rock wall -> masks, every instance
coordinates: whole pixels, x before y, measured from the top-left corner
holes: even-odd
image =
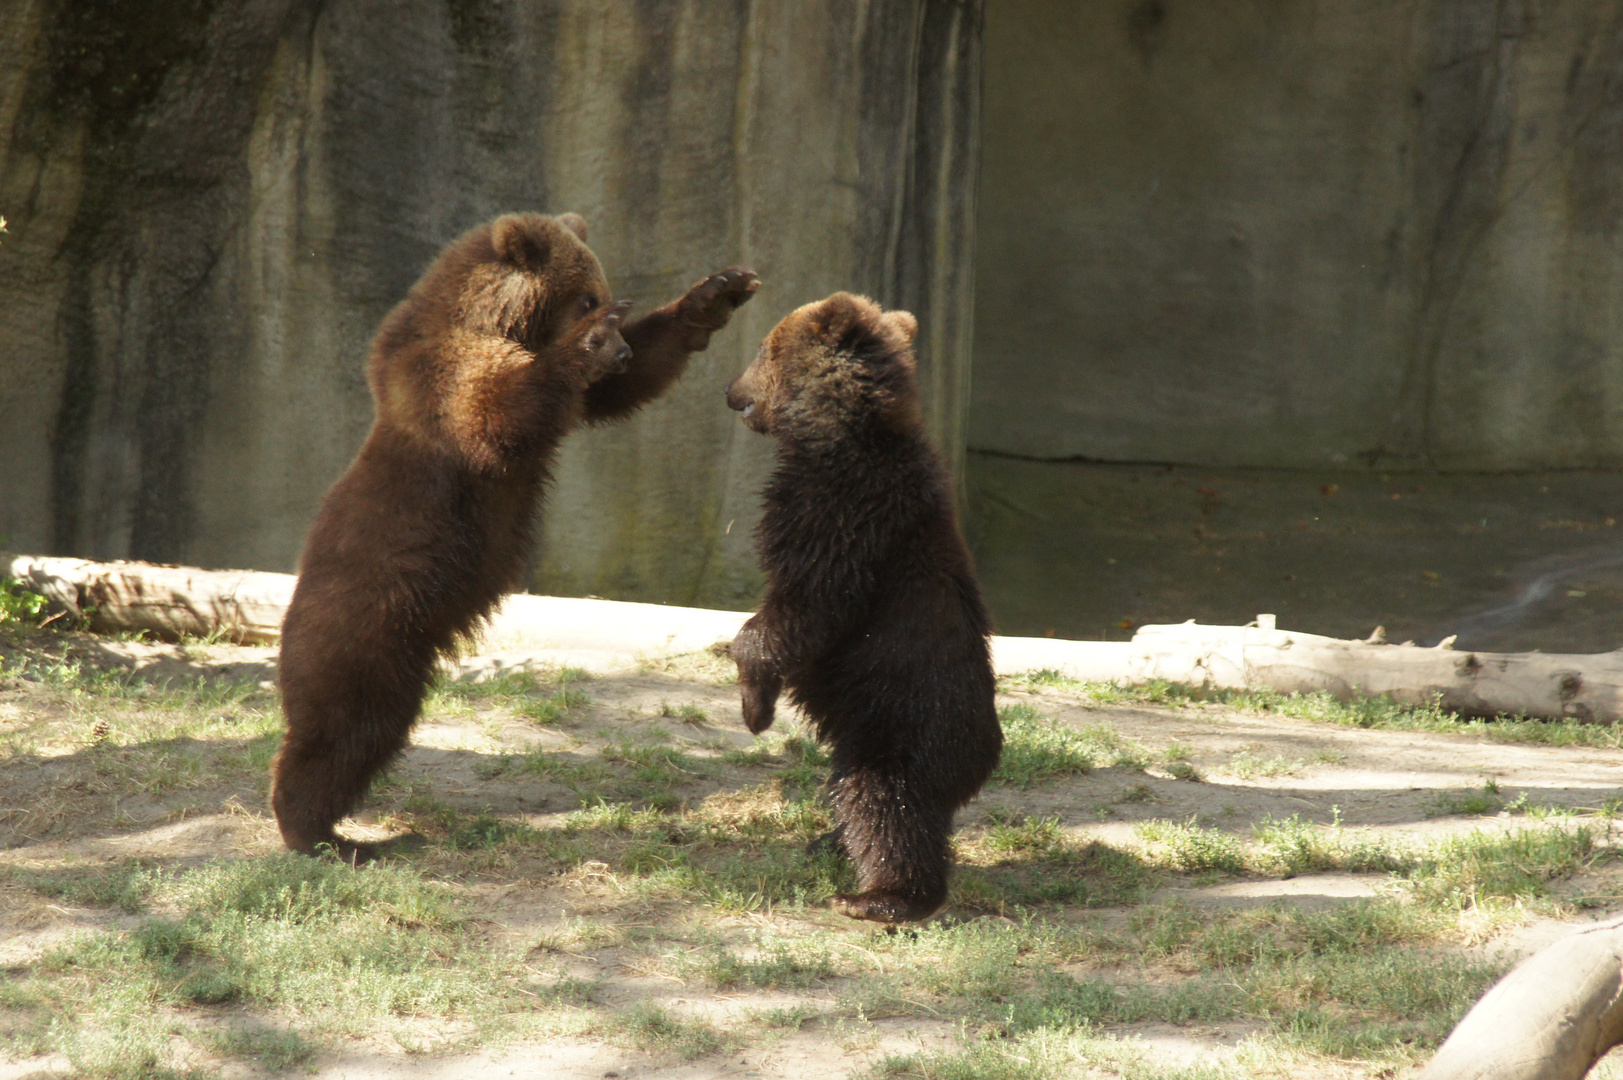
[[[1081,4],[989,0],[986,16],[985,144],[978,228],[975,378],[970,437],[973,447],[1044,458],[1305,467],[1338,464],[1477,470],[1623,466],[1623,6],[1612,0],[1402,0],[1378,5],[1327,0],[1102,0]]]
[[[815,5],[729,0],[253,0],[164,4],[23,0],[0,8],[0,213],[10,221],[0,258],[0,546],[26,551],[289,571],[317,501],[363,439],[372,415],[361,363],[372,330],[446,240],[509,208],[582,212],[617,293],[654,307],[713,269],[745,263],[767,284],[669,396],[626,424],[571,437],[546,511],[533,585],[547,591],[718,605],[750,604],[757,584],[750,539],[770,448],[723,407],[719,392],[785,310],[844,287],[917,312],[930,421],[951,456],[959,456],[968,378],[980,35],[980,4],[927,0],[833,0]]]

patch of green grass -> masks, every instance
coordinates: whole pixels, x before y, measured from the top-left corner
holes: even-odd
[[[553,752],[538,747],[517,755],[505,755],[498,760],[499,772],[511,768],[529,775],[565,784],[579,791],[582,787],[602,785],[613,776],[613,771],[598,759],[584,755]]]
[[[503,818],[487,810],[472,814],[466,814],[426,794],[416,794],[406,800],[401,809],[410,816],[409,824],[413,832],[438,841],[450,852],[489,851],[505,848],[533,846],[540,835],[538,831],[523,823]]]
[[[850,1007],[890,1008],[895,1016],[908,1001],[932,1014],[960,1016],[966,1028],[1017,1044],[1029,1038],[1089,1038],[1099,1024],[1206,1023],[1242,1018],[1264,1021],[1277,1044],[1324,1054],[1351,1053],[1362,1058],[1405,1060],[1438,1043],[1456,1020],[1503,970],[1503,962],[1484,963],[1427,948],[1450,932],[1447,917],[1390,896],[1320,912],[1282,906],[1221,912],[1167,905],[1135,911],[1125,932],[1104,934],[1071,924],[986,920],[954,926],[932,925],[888,942],[889,964],[896,974],[850,996]],[[1064,971],[1082,958],[1109,966],[1110,975]],[[946,1055],[927,1067],[961,1064],[965,1055]]]
[[[304,1037],[296,1031],[270,1028],[232,1027],[221,1030],[206,1031],[203,1035],[204,1043],[217,1054],[228,1059],[256,1061],[261,1067],[279,1072],[308,1064],[320,1050],[320,1045]]]
[[[701,707],[694,703],[688,703],[675,707],[668,702],[661,701],[658,714],[662,717],[679,719],[683,722],[696,726],[702,726],[708,723],[709,719],[707,712]]]
[[[1032,704],[1021,703],[1003,707],[999,712],[1004,734],[1002,754],[991,783],[1028,788],[1037,783],[1090,771],[1096,764],[1094,748],[1078,734],[1070,729],[1043,719]]]
[[[1613,859],[1615,852],[1597,847],[1595,830],[1586,824],[1572,827],[1548,826],[1499,832],[1478,832],[1441,838],[1413,855],[1400,872],[1418,901],[1456,912],[1507,903],[1525,905],[1550,898],[1549,883],[1572,876],[1591,865],[1602,853]]]
[[[1142,770],[1149,757],[1141,746],[1124,738],[1108,725],[1098,724],[1075,729],[1042,717],[1033,704],[1021,702],[1004,706],[999,712],[1004,734],[1004,742],[999,765],[992,778],[992,784],[1027,788],[1067,776],[1087,773],[1094,768],[1116,766]]]
[[[799,1004],[793,1006],[750,1011],[750,1019],[755,1023],[767,1029],[787,1029],[791,1031],[799,1031],[806,1023],[822,1018],[825,1014],[820,1010],[806,1004]]]
[[[1373,833],[1343,830],[1338,822],[1326,827],[1307,822],[1294,814],[1285,820],[1266,817],[1253,828],[1253,836],[1260,851],[1250,859],[1251,867],[1261,872],[1290,875],[1336,870],[1356,872],[1395,871],[1408,864],[1408,853]]]
[[[829,762],[828,754],[812,736],[792,728],[762,736],[746,749],[725,751],[721,758],[724,763],[736,766],[768,767],[775,769],[783,787],[808,791],[821,787],[826,781]]]
[[[1455,912],[1503,902],[1523,905],[1550,898],[1549,882],[1578,873],[1599,857],[1616,857],[1611,849],[1598,846],[1593,826],[1558,823],[1507,832],[1476,832],[1409,846],[1365,832],[1311,824],[1294,815],[1286,819],[1266,818],[1254,827],[1252,843],[1220,829],[1202,827],[1195,822],[1146,821],[1135,829],[1151,865],[1188,872],[1207,870],[1235,874],[1291,875],[1332,870],[1393,873],[1422,902]]]
[[[668,736],[656,731],[640,740],[624,740],[604,746],[600,756],[606,761],[619,763],[628,767],[628,778],[636,784],[661,790],[708,776],[711,770],[706,763],[670,743]]]
[[[809,941],[773,941],[753,956],[741,956],[729,948],[716,947],[673,958],[677,975],[687,980],[698,979],[719,990],[750,989],[804,989],[832,977],[835,971],[826,942],[813,939]]]
[[[1183,871],[1215,870],[1237,874],[1247,869],[1244,845],[1233,835],[1216,829],[1202,828],[1192,822],[1176,823],[1157,819],[1140,823],[1135,830],[1137,836],[1143,841],[1152,860],[1159,864]]]
[[[705,1021],[683,1018],[672,1010],[648,1001],[642,1001],[634,1004],[613,1018],[611,1032],[622,1041],[645,1051],[674,1055],[684,1060],[690,1060],[731,1048],[735,1039]]]
[[[1301,763],[1276,755],[1265,757],[1248,750],[1233,755],[1228,764],[1228,769],[1238,780],[1247,781],[1258,777],[1271,778],[1292,775],[1299,771]]]
[[[1058,815],[1046,818],[999,817],[986,833],[983,842],[988,851],[996,855],[1034,857],[1052,857],[1055,853],[1064,849],[1065,839]]]
[[[1497,782],[1491,779],[1483,784],[1480,789],[1448,789],[1434,792],[1428,800],[1428,812],[1437,815],[1471,815],[1478,816],[1497,813],[1509,807],[1506,800],[1501,797]],[[1525,805],[1525,795],[1518,806]]]
[[[36,870],[19,866],[9,867],[0,872],[0,878],[44,896],[74,905],[116,907],[131,914],[146,910],[148,899],[163,878],[160,870],[139,860],[130,859],[104,866],[66,867],[49,870]]]
[[[1054,1078],[1088,1075],[1101,1071],[1130,1080],[1234,1080],[1246,1074],[1226,1061],[1185,1066],[1169,1066],[1153,1063],[1138,1042],[1098,1033],[1092,1025],[1062,1019],[1016,1031],[990,1024],[974,1032],[965,1031],[958,1050],[886,1056],[860,1076],[864,1080],[1050,1080]]]
[[[1175,760],[1170,762],[1165,766],[1167,774],[1173,779],[1194,782],[1201,782],[1204,778],[1196,768],[1187,761]]]
[[[449,890],[400,867],[378,866],[358,872],[339,864],[289,854],[216,864],[163,876],[154,893],[154,906],[166,912],[125,931],[81,934],[17,973],[8,1005],[22,1014],[55,1018],[31,1049],[37,1052],[61,1051],[86,1072],[103,1076],[102,1057],[138,1063],[148,1076],[171,1062],[175,1035],[206,1048],[287,1062],[307,1056],[311,1035],[367,1035],[402,1030],[416,1017],[454,1017],[487,1030],[512,1014],[512,963],[478,946],[467,936],[460,903]],[[301,1017],[301,1025],[270,1037],[211,1035],[186,1018],[204,1018],[209,1007],[228,1003],[258,1010],[279,1010]]]
[[[24,583],[13,577],[0,576],[0,625],[11,623],[32,626],[38,625],[43,610],[48,602],[47,597],[28,589]]]
[[[1093,907],[1123,903],[1139,898],[1148,884],[1149,870],[1136,854],[1065,832],[1058,817],[1031,818],[994,811],[992,825],[977,837],[961,836],[954,842],[959,867],[951,886],[953,903],[967,908],[1006,913],[1027,909],[1067,905]]]
[[[564,831],[581,841],[622,889],[648,898],[699,903],[719,913],[741,914],[783,907],[799,908],[824,906],[836,892],[852,890],[855,877],[846,859],[833,853],[806,854],[805,841],[828,827],[827,809],[800,800],[784,801],[773,793],[758,791],[735,801],[707,801],[698,808],[676,813],[607,802],[583,808],[567,817]],[[775,818],[782,825],[767,828]]]
[[[548,725],[556,723],[570,711],[592,703],[590,695],[575,685],[591,678],[584,670],[565,667],[554,672],[527,668],[502,668],[488,677],[479,679],[440,678],[431,689],[424,707],[424,712],[469,713],[481,706],[508,710],[537,724]]]

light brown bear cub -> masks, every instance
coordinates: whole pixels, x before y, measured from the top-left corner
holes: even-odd
[[[368,377],[376,408],[375,426],[349,469],[328,492],[305,543],[295,594],[284,623],[279,675],[288,729],[272,769],[272,803],[285,844],[304,853],[327,844],[348,860],[366,859],[373,850],[337,835],[334,825],[357,807],[373,780],[404,748],[436,664],[519,582],[530,550],[537,509],[557,443],[577,424],[619,419],[665,390],[758,286],[752,272],[734,268],[709,277],[670,304],[622,327],[628,301],[616,303],[578,215],[509,214],[472,230],[448,246],[380,326],[368,356]]]

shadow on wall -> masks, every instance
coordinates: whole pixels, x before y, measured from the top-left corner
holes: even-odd
[[[1336,470],[1252,470],[1041,462],[971,452],[967,472],[969,530],[985,595],[1002,634],[1124,640],[1141,624],[1185,621],[1244,624],[1261,612],[1276,614],[1281,628],[1359,639],[1384,624],[1389,640],[1430,644],[1457,633],[1460,647],[1501,651],[1594,652],[1623,647],[1623,476],[1614,473],[1472,474],[1425,475]]]

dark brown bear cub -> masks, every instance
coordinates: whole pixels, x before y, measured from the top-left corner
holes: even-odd
[[[296,591],[284,623],[279,676],[288,729],[273,768],[272,803],[286,846],[305,853],[327,844],[348,859],[365,858],[372,852],[335,834],[334,825],[357,807],[374,777],[404,749],[438,658],[447,655],[519,581],[530,550],[534,518],[557,443],[575,424],[621,418],[665,389],[757,287],[754,274],[737,268],[707,278],[681,298],[622,328],[626,302],[616,303],[578,215],[511,214],[474,229],[449,245],[383,323],[368,353],[368,377],[376,408],[375,425],[351,466],[326,495],[304,547]]]
[[[768,584],[763,604],[731,644],[739,672],[745,724],[756,734],[770,727],[780,691],[787,689],[831,751],[835,833],[857,870],[861,892],[837,897],[835,907],[851,917],[890,922],[924,919],[945,901],[952,815],[979,790],[998,762],[1002,742],[988,642],[990,625],[954,513],[949,475],[924,435],[911,347],[917,323],[906,311],[885,312],[866,298],[841,293],[792,312],[767,337],[756,360],[726,391],[747,426],[777,440],[778,466],[765,490],[758,544]]]

